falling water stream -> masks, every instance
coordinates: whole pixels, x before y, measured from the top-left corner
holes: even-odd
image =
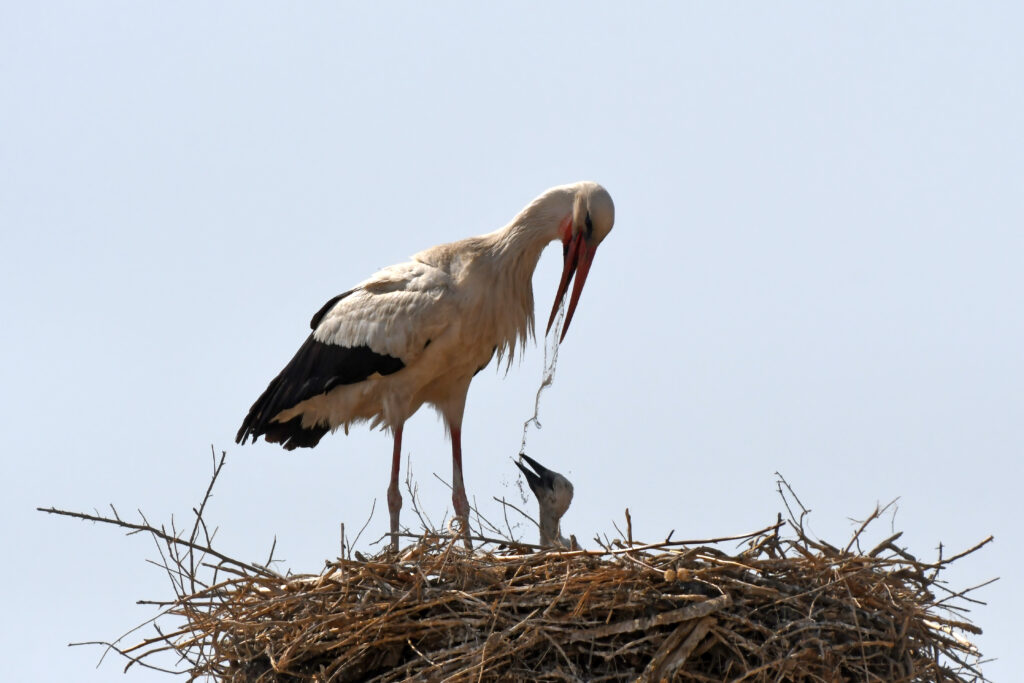
[[[544,343],[544,363],[541,382],[536,393],[534,414],[524,422],[522,438],[519,454],[526,454],[526,445],[531,424],[537,429],[541,429],[542,425],[539,420],[539,408],[541,396],[545,389],[553,384],[557,363],[560,338],[565,316],[565,298],[563,298],[550,333],[545,336]]]

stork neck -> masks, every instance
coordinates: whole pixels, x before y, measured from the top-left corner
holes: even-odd
[[[528,232],[536,233],[539,239],[545,239],[544,244],[558,238],[559,225],[565,217],[572,214],[574,198],[576,194],[574,186],[562,186],[550,190],[536,199],[527,206],[514,218],[509,227],[518,226]]]
[[[554,238],[544,230],[539,229],[533,226],[525,226],[513,223],[497,233],[491,246],[491,250],[495,260],[503,263],[508,272],[517,274],[517,279],[523,279],[530,280],[543,250]]]
[[[528,263],[531,275],[543,248],[552,241],[559,238],[559,226],[566,216],[572,214],[574,194],[565,186],[551,190],[539,197],[526,207],[504,228],[494,233],[496,238],[494,246],[499,258],[521,259]]]
[[[479,278],[488,284],[472,290],[487,297],[481,300],[477,318],[482,330],[488,321],[494,330],[499,362],[506,354],[510,364],[516,345],[524,346],[528,337],[532,337],[534,320],[532,278],[542,251],[547,244],[559,237],[559,224],[572,210],[572,194],[563,188],[556,188],[537,199],[522,211],[505,227],[470,241],[482,258],[474,259],[467,269],[467,279]],[[494,307],[489,304],[495,296],[506,303],[501,307]]]
[[[553,519],[543,514],[539,522],[540,534],[540,544],[546,546],[553,545],[560,537],[560,526],[558,520]]]

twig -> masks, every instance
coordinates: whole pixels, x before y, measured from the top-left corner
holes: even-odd
[[[237,560],[221,553],[209,547],[173,536],[148,524],[136,524],[121,520],[63,510],[53,507],[36,509],[41,512],[108,524],[131,530],[135,532],[145,532],[169,543],[182,546],[214,556],[226,563],[238,566],[258,575],[272,577],[277,575],[266,569]]]
[[[359,538],[360,538],[372,519],[375,511],[376,498],[374,498],[371,505],[371,510],[366,521],[360,529],[355,538],[352,542],[350,547],[354,547],[358,544]]]
[[[495,501],[500,503],[504,508],[511,508],[517,512],[536,526],[540,524],[530,515],[515,505],[504,500],[504,498],[500,499],[493,497]]]

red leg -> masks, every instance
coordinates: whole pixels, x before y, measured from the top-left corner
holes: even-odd
[[[470,538],[469,515],[469,505],[464,486],[462,468],[461,433],[460,429],[452,428],[451,433],[453,460],[453,493],[452,497],[455,514],[460,520],[464,536],[466,547],[472,549],[472,543]]]
[[[394,444],[391,479],[387,494],[388,505],[390,516],[390,531],[392,538],[392,549],[398,551],[399,514],[402,504],[402,497],[399,491],[398,481],[399,477],[401,454],[402,427],[398,427],[394,432]]]

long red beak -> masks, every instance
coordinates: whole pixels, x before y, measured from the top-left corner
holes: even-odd
[[[568,329],[588,275],[597,247],[591,246],[581,231],[576,233],[564,246],[564,267],[545,334],[549,333],[559,307],[567,292],[569,283],[575,273],[576,277],[559,343],[563,341]]]

